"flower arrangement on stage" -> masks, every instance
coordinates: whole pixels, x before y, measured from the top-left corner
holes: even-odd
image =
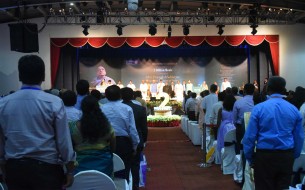
[[[180,125],[181,117],[179,115],[161,116],[149,115],[147,118],[147,123],[148,127],[176,127]]]
[[[161,104],[162,100],[157,100],[155,101],[149,101],[147,102],[147,106],[148,108],[152,108],[157,107]],[[182,107],[182,102],[176,101],[177,100],[173,100],[169,101],[166,105],[166,106],[170,106],[180,108]]]

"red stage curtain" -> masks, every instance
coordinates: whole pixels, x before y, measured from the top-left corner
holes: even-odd
[[[200,45],[205,41],[212,46],[219,46],[225,41],[232,46],[237,46],[243,43],[243,42],[247,42],[249,45],[256,46],[260,45],[263,41],[267,41],[270,45],[270,48],[275,75],[279,75],[279,35],[242,35],[240,36],[189,36],[163,37],[122,37],[100,38],[51,38],[51,78],[52,86],[54,84],[59,62],[60,48],[64,46],[68,43],[74,47],[79,47],[83,46],[88,43],[93,47],[98,48],[103,47],[106,43],[110,46],[114,48],[118,48],[124,45],[125,43],[134,48],[141,46],[145,42],[152,47],[158,47],[161,45],[166,44],[171,47],[174,48],[178,47],[185,42],[192,46],[196,46]]]
[[[88,42],[91,46],[95,48],[99,48],[105,45],[107,41],[107,38],[90,38],[89,37]]]
[[[60,52],[61,48],[51,43],[51,49],[50,47],[51,51],[51,83],[52,87],[54,86],[57,72],[59,63]]]
[[[219,46],[224,42],[225,38],[225,36],[207,36],[206,39],[207,43],[212,46]]]
[[[206,37],[204,36],[190,36],[192,37],[188,36],[185,36],[184,40],[190,45],[195,46],[197,46],[203,43],[204,42]]]
[[[184,38],[182,37],[172,37],[168,38],[169,37],[165,38],[165,41],[167,45],[173,48],[179,47],[183,42]]]
[[[243,43],[245,39],[245,36],[226,36],[225,40],[229,45],[233,46],[237,46]]]
[[[136,47],[140,47],[145,41],[145,37],[129,37],[131,38],[127,38],[126,43],[130,46],[136,48]]]

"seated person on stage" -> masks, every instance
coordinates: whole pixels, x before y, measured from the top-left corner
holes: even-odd
[[[77,154],[77,158],[78,166],[75,170],[75,173],[86,170],[97,170],[106,174],[110,177],[114,176],[113,175],[113,153],[115,149],[116,144],[114,130],[111,126],[106,117],[102,112],[99,106],[98,101],[94,96],[88,95],[83,99],[81,107],[83,114],[82,118],[78,122],[73,122],[69,124],[72,137],[73,146]]]
[[[97,71],[97,75],[93,80],[91,83],[91,85],[95,87],[95,85],[96,87],[99,83],[100,85],[103,80],[108,81],[110,80],[111,82],[111,84],[116,84],[114,80],[111,78],[107,76],[106,75],[106,71],[104,67],[102,66],[100,66],[96,69],[98,69]]]

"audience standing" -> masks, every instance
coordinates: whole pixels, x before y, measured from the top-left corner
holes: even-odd
[[[148,131],[147,125],[146,108],[142,106],[135,104],[132,102],[133,96],[133,91],[131,88],[125,87],[127,88],[122,88],[121,91],[123,102],[121,102],[131,107],[133,111],[136,127],[139,137],[140,141],[137,147],[136,153],[134,155],[132,159],[131,172],[132,172],[133,182],[133,190],[135,190],[139,189],[139,179],[140,159],[144,146],[145,142],[146,144]]]
[[[204,124],[206,127],[206,142],[207,151],[209,150],[212,145],[212,143],[214,140],[214,136],[210,134],[211,129],[214,125],[213,126],[213,122],[211,119],[212,117],[213,105],[218,102],[218,97],[216,93],[218,86],[214,84],[213,83],[210,87],[210,94],[204,97],[202,103],[202,107],[205,114],[205,124]],[[203,148],[205,148],[204,146]]]
[[[67,118],[68,122],[79,121],[82,115],[82,111],[75,108],[74,106],[76,103],[76,97],[77,97],[75,92],[70,90],[64,91],[66,92],[61,93],[61,97],[65,106],[66,114],[67,114]]]
[[[302,128],[302,117],[298,110],[291,104],[282,98],[282,93],[285,89],[286,82],[284,78],[276,76],[269,79],[267,85],[267,91],[270,96],[268,100],[257,105],[253,109],[250,118],[248,126],[243,139],[243,147],[245,156],[250,165],[254,166],[255,190],[277,189],[288,189],[290,184],[294,159],[300,156],[300,154],[304,140],[304,132]],[[256,149],[255,156],[254,153],[255,147]]]
[[[186,112],[188,116],[189,120],[194,121],[198,120],[197,119],[197,106],[198,102],[196,98],[197,94],[193,92],[192,91],[190,98],[187,99],[185,107],[186,107]]]
[[[86,80],[85,80],[82,79],[78,81],[76,85],[77,97],[77,103],[76,101],[75,108],[76,108],[80,110],[81,110],[81,103],[85,96],[87,96],[89,93],[89,82]]]
[[[81,107],[83,114],[80,120],[75,122],[70,122],[70,129],[73,142],[74,148],[77,154],[77,158],[78,166],[75,171],[75,173],[86,170],[97,170],[104,173],[110,177],[114,176],[113,175],[113,154],[112,154],[115,150],[115,146],[116,142],[113,128],[111,126],[106,117],[101,111],[98,101],[94,96],[88,95],[83,99]]]
[[[106,97],[109,101],[108,103],[103,105],[101,108],[103,112],[106,116],[114,129],[116,137],[116,148],[115,153],[119,155],[122,159],[125,165],[125,169],[122,173],[118,173],[117,177],[124,177],[129,183],[129,172],[131,168],[131,164],[132,158],[133,153],[136,153],[137,147],[140,141],[138,133],[136,128],[133,111],[131,107],[121,102],[121,94],[120,89],[117,85],[112,85],[107,88],[105,92]]]
[[[73,171],[75,167],[75,153],[73,149],[68,126],[66,114],[62,100],[59,97],[43,92],[40,86],[45,78],[45,66],[43,60],[39,57],[35,55],[27,55],[20,58],[18,63],[19,79],[22,83],[21,89],[12,94],[5,97],[0,100],[0,160],[1,168],[5,182],[9,189],[34,189],[59,190],[71,186],[73,182]],[[62,163],[66,165],[66,174],[64,171]]]
[[[244,121],[244,113],[247,112],[251,112],[254,106],[253,95],[255,90],[255,86],[253,84],[249,83],[248,83],[244,85],[244,91],[245,95],[243,98],[236,101],[233,108],[233,121],[236,127],[236,138],[237,142],[236,145],[237,149],[237,153],[238,155],[241,149],[242,151],[241,142],[245,132]]]

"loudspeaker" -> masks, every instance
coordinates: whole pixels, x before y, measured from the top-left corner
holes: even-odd
[[[17,23],[13,24],[9,24],[10,32],[10,40],[11,50],[14,51],[26,53],[34,52],[38,52],[39,51],[38,34],[38,29],[37,24],[29,23]]]

